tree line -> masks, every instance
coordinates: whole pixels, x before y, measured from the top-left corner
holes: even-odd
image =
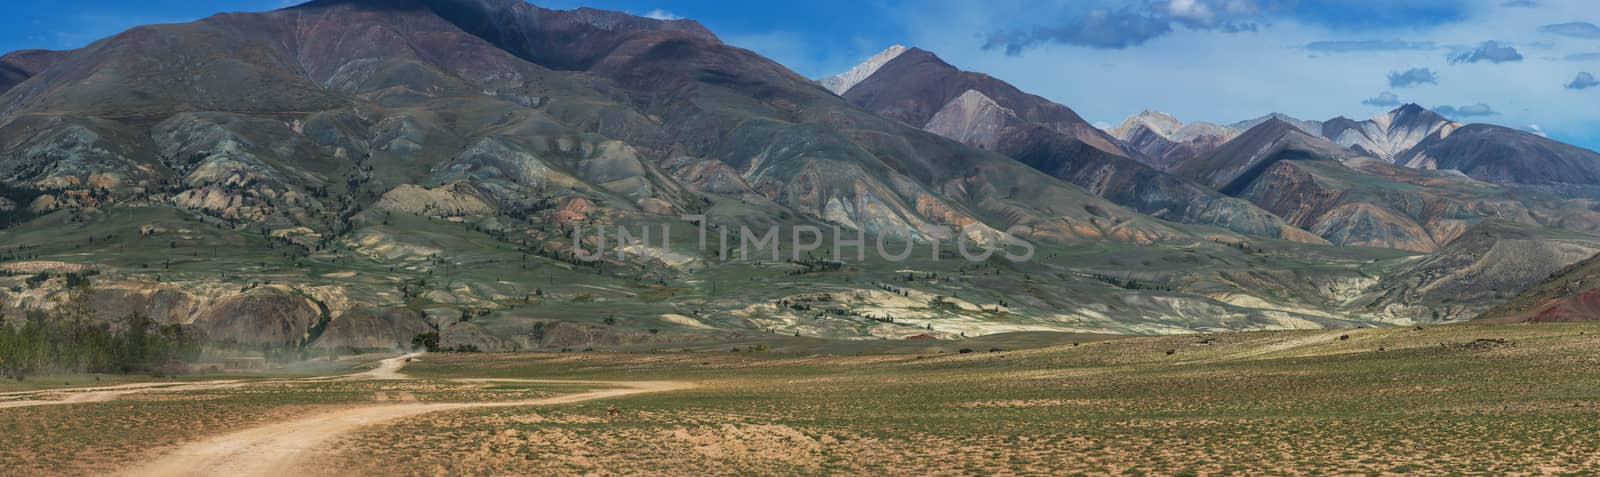
[[[46,192],[29,188],[18,188],[0,181],[0,228],[4,228],[31,220],[35,215],[30,208],[31,203]]]
[[[19,380],[42,373],[142,373],[161,374],[186,361],[198,359],[201,349],[199,343],[178,325],[163,325],[143,314],[132,314],[115,323],[97,322],[82,318],[70,319],[44,312],[32,312],[20,326],[0,323],[0,377]]]

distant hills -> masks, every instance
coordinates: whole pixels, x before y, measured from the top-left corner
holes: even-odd
[[[1146,154],[1089,124],[1068,107],[1023,92],[1009,84],[984,74],[959,70],[929,52],[913,48],[899,54],[875,69],[873,74],[846,91],[842,96],[857,106],[980,149],[999,152],[1046,173],[1139,212],[1182,223],[1212,225],[1242,233],[1310,242],[1321,241],[1248,203],[1225,196],[1199,184],[1165,173],[1141,160]]]
[[[1068,108],[1025,93],[984,74],[960,71],[925,51],[896,46],[849,72],[851,78],[871,73],[841,94],[866,109],[980,148],[995,150],[1138,211],[1179,222],[1220,226],[1247,234],[1429,252],[1448,242],[1477,219],[1494,218],[1543,225],[1584,224],[1589,219],[1576,202],[1566,206],[1544,203],[1549,197],[1529,191],[1512,191],[1488,184],[1549,186],[1553,182],[1531,171],[1569,168],[1579,187],[1596,184],[1585,179],[1585,168],[1600,163],[1600,156],[1528,133],[1487,125],[1462,125],[1412,103],[1361,122],[1338,117],[1327,121],[1307,121],[1276,113],[1226,126],[1202,122],[1186,124],[1169,115],[1151,110],[1130,117],[1110,130],[1111,145]],[[1479,164],[1478,154],[1454,149],[1488,133],[1497,137],[1470,150],[1499,149],[1516,153],[1494,156],[1495,165]],[[1444,165],[1428,159],[1428,149],[1452,148]],[[1538,164],[1517,172],[1498,172],[1507,164]],[[1059,110],[1055,115],[1033,114],[1018,114],[1017,111]],[[1248,200],[1254,207],[1232,207],[1236,198]],[[1551,217],[1537,211],[1565,208]],[[1539,197],[1535,199],[1506,198],[1521,194]],[[1314,167],[1305,160],[1330,163]],[[1463,127],[1468,134],[1451,139]],[[1417,187],[1424,182],[1438,190]]]
[[[1109,131],[1115,137],[1142,153],[1150,164],[1164,170],[1169,169],[1175,164],[1206,154],[1242,133],[1240,129],[1202,122],[1185,124],[1165,113],[1148,110],[1125,119],[1121,124]]]

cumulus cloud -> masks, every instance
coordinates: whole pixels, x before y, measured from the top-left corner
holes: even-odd
[[[1416,86],[1425,83],[1438,85],[1438,78],[1435,72],[1428,68],[1415,68],[1402,72],[1393,72],[1389,73],[1388,78],[1391,87],[1402,88],[1407,88]]]
[[[1260,7],[1252,0],[1171,0],[1166,2],[1157,2],[1157,5],[1165,3],[1166,14],[1174,21],[1188,28],[1199,29],[1218,29],[1229,32],[1256,31],[1257,26],[1253,19],[1262,13]]]
[[[1573,81],[1565,85],[1565,88],[1575,90],[1581,90],[1600,86],[1600,82],[1589,72],[1580,72]]]
[[[1549,34],[1581,38],[1600,39],[1600,26],[1591,23],[1583,22],[1571,22],[1566,23],[1546,25],[1540,28],[1541,32]]]
[[[1397,106],[1401,104],[1398,96],[1391,92],[1381,92],[1378,96],[1362,101],[1362,104],[1370,106],[1387,108]]]
[[[1494,63],[1515,62],[1520,62],[1524,58],[1515,48],[1490,40],[1473,49],[1451,55],[1448,59],[1451,64],[1470,63],[1485,61]]]
[[[1548,138],[1549,136],[1542,128],[1539,124],[1528,124],[1523,130],[1530,133],[1543,137]]]
[[[1342,0],[1124,0],[1119,8],[1091,7],[1067,15],[1069,21],[1027,29],[1003,30],[988,34],[983,50],[1003,49],[1008,55],[1016,55],[1028,48],[1047,42],[1101,49],[1122,49],[1137,46],[1181,28],[1229,33],[1256,32],[1265,24],[1285,20],[1342,30],[1373,31],[1433,26],[1468,19],[1471,6],[1458,0],[1420,0],[1353,2]],[[1319,42],[1307,45],[1307,49],[1327,48],[1331,51],[1378,51],[1372,49],[1429,49],[1433,45],[1404,42]],[[1108,2],[1055,2],[1067,6],[1104,5]],[[1049,13],[1040,12],[1041,17],[1048,18]]]
[[[683,17],[661,9],[655,9],[644,14],[643,17],[659,20],[681,20]]]
[[[1447,117],[1457,118],[1458,117],[1471,117],[1494,116],[1500,114],[1492,109],[1489,105],[1482,103],[1466,105],[1458,107],[1447,105],[1443,105],[1432,108],[1435,112]]]
[[[1220,31],[1230,33],[1253,32],[1258,30],[1256,18],[1262,13],[1255,0],[1146,0],[1120,9],[1095,8],[1083,13],[1074,21],[1060,25],[1038,28],[1027,31],[1004,31],[991,34],[982,49],[1002,49],[1009,55],[1018,55],[1025,49],[1043,43],[1050,42],[1101,49],[1122,49],[1139,45],[1172,32],[1175,25],[1190,29]]]
[[[1316,25],[1344,31],[1414,29],[1464,21],[1472,17],[1477,6],[1473,2],[1458,0],[1385,0],[1363,1],[1341,0],[1257,0],[1263,10],[1291,18],[1298,22]]]
[[[1170,21],[1129,10],[1115,11],[1097,9],[1089,12],[1078,22],[1057,27],[1038,29],[1028,32],[1004,32],[992,34],[982,49],[989,50],[1003,47],[1007,55],[1018,55],[1026,48],[1045,42],[1051,42],[1102,49],[1121,49],[1142,44],[1172,31]]]
[[[1349,53],[1395,51],[1410,51],[1435,49],[1435,45],[1431,42],[1415,42],[1399,40],[1354,40],[1350,41],[1320,41],[1308,43],[1303,47],[1307,50],[1319,53]]]

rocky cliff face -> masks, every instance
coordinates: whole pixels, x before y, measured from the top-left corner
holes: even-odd
[[[31,310],[61,310],[81,306],[91,319],[114,324],[135,313],[151,317],[159,322],[187,325],[188,331],[207,341],[251,346],[287,346],[314,345],[334,348],[349,347],[367,349],[405,349],[414,335],[431,330],[429,324],[404,308],[383,310],[367,308],[350,309],[340,290],[335,288],[296,288],[284,286],[263,286],[240,291],[219,281],[172,283],[136,281],[102,280],[90,289],[73,290],[58,278],[38,283],[35,288],[23,290],[0,290],[0,323],[22,321]]]
[[[968,90],[950,101],[934,115],[924,127],[928,131],[984,150],[994,150],[999,146],[1001,136],[1007,128],[1014,127],[1016,114],[1000,105],[982,93],[975,90]]]
[[[351,310],[328,322],[324,325],[313,345],[324,348],[349,347],[363,349],[409,349],[412,345],[411,341],[415,336],[433,331],[433,327],[414,312],[405,308],[378,309],[364,307]],[[481,348],[494,349],[471,341],[466,341]]]

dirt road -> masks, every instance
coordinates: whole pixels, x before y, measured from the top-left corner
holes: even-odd
[[[423,353],[414,353],[382,360],[374,369],[363,372],[340,376],[266,380],[261,381],[217,380],[186,383],[142,383],[102,387],[51,389],[31,391],[0,393],[0,409],[37,406],[103,402],[113,401],[125,395],[140,393],[195,391],[234,388],[248,384],[261,384],[300,381],[351,380],[398,380],[406,377],[398,372],[409,362],[420,357]]]
[[[20,392],[0,393],[0,409],[22,407],[101,402],[111,401],[128,394],[155,392],[175,392],[232,388],[242,386],[245,382],[237,380],[217,380],[188,383],[144,383],[102,387],[58,389]],[[38,399],[46,397],[58,397],[58,399]]]
[[[515,380],[494,380],[503,382],[587,384],[614,388],[534,400],[482,403],[424,403],[382,404],[350,408],[245,430],[192,443],[124,474],[132,476],[254,476],[317,475],[329,472],[315,468],[309,459],[335,438],[367,427],[434,412],[474,409],[562,404],[618,397],[634,394],[688,389],[693,385],[676,382],[614,382]],[[383,379],[405,379],[399,372],[410,356],[387,359],[376,370],[358,375]]]
[[[425,353],[414,353],[381,360],[376,368],[365,372],[348,375],[339,379],[361,379],[394,380],[406,379],[406,376],[399,372],[410,362],[421,357]]]

